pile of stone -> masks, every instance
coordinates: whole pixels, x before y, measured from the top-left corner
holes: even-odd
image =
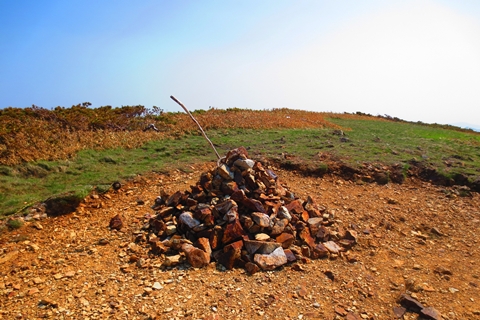
[[[272,270],[288,263],[298,260],[325,258],[336,258],[355,244],[357,236],[355,230],[345,230],[334,226],[334,216],[310,197],[305,202],[299,199],[281,183],[275,173],[258,162],[249,159],[247,151],[243,146],[228,152],[213,170],[203,173],[196,185],[191,187],[191,191],[177,192],[171,195],[163,194],[156,199],[153,208],[155,212],[144,227],[148,232],[147,240],[153,252],[165,256],[165,264],[170,265],[177,263],[183,256],[192,267],[204,267],[213,259],[228,269],[235,267],[244,267],[250,274],[262,270]]]

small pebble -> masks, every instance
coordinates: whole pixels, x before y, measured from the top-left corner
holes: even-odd
[[[160,290],[164,288],[163,287],[159,282],[155,282],[152,287],[152,288],[156,290]]]

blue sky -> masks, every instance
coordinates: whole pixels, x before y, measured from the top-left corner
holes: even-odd
[[[443,123],[469,123],[480,127],[480,1],[414,0],[366,1],[287,1],[283,0],[201,1],[160,1],[138,0],[134,1],[48,0],[41,1],[1,0],[0,5],[0,107],[27,107],[33,104],[48,108],[72,105],[88,101],[94,106],[155,105],[167,111],[182,111],[168,96],[174,95],[191,109],[224,108],[236,107],[257,109],[286,108],[320,111],[349,112],[360,111],[373,114],[386,114],[408,120]]]

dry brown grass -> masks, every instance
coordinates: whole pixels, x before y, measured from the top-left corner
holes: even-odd
[[[142,106],[132,107],[91,109],[84,106],[75,106],[70,109],[62,109],[48,110],[36,107],[24,109],[15,109],[11,108],[0,113],[0,164],[11,165],[40,160],[52,160],[67,159],[75,155],[78,151],[87,149],[136,148],[148,141],[180,136],[186,133],[196,132],[197,128],[186,113],[163,113],[157,116],[142,113]],[[285,109],[262,110],[231,109],[227,110],[211,109],[207,111],[194,111],[194,116],[205,130],[232,129],[314,128],[338,128],[338,126],[324,119],[330,117],[365,118],[372,119],[372,117],[344,114],[324,113]],[[160,132],[142,130],[148,123],[153,123],[159,128]]]

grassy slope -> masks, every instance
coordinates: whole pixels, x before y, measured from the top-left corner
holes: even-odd
[[[411,160],[423,161],[427,164],[435,167],[447,175],[458,173],[474,176],[480,175],[480,134],[461,132],[417,124],[397,122],[385,122],[379,123],[374,121],[330,119],[335,123],[352,130],[346,131],[347,137],[351,140],[342,147],[334,150],[339,156],[348,158],[350,163],[359,162],[370,162],[374,161],[388,164],[395,163],[405,163]]]
[[[349,165],[355,166],[363,162],[404,163],[412,159],[423,160],[435,166],[447,174],[460,173],[476,176],[480,175],[480,134],[466,133],[407,123],[334,118],[330,120],[344,128],[348,142],[341,142],[339,136],[332,134],[333,129],[298,129],[264,130],[243,129],[231,130],[212,130],[207,133],[221,155],[231,149],[242,145],[249,148],[252,154],[259,154],[270,157],[276,157],[283,153],[292,154],[306,161],[311,161],[319,153],[326,152],[339,156]],[[81,198],[94,188],[101,190],[109,187],[112,182],[129,178],[136,174],[154,171],[164,171],[170,168],[186,168],[188,163],[215,160],[215,155],[201,135],[187,135],[180,138],[148,142],[142,148],[125,150],[121,149],[98,151],[82,151],[73,159],[67,161],[39,162],[12,167],[0,166],[0,216],[15,212],[27,204],[45,199],[51,196],[70,192]]]

